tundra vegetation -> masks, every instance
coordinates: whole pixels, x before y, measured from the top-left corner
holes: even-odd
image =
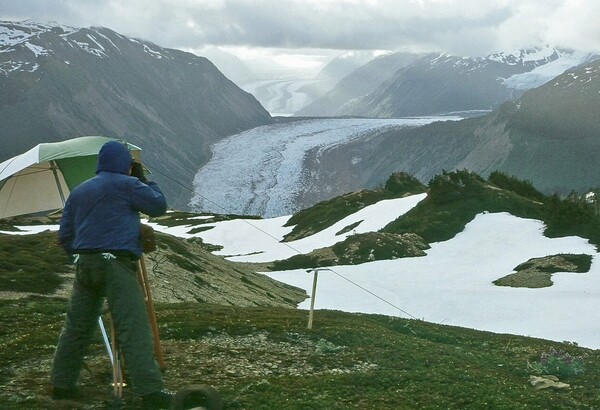
[[[256,271],[304,265],[293,258],[271,264],[232,263],[210,253],[215,247],[196,238],[185,239],[159,234],[157,253],[147,255],[166,365],[165,378],[171,390],[198,383],[214,385],[223,395],[226,409],[291,409],[534,408],[600,408],[600,352],[567,341],[558,342],[428,323],[419,319],[318,310],[313,328],[307,330],[307,313],[294,307],[306,297],[304,291],[272,281]],[[566,197],[541,195],[529,183],[495,172],[486,179],[465,170],[438,174],[425,186],[407,175],[398,174],[379,190],[363,191],[338,197],[295,215],[295,238],[307,236],[378,200],[428,191],[427,199],[379,232],[352,236],[316,255],[303,255],[328,263],[362,263],[368,260],[404,257],[404,252],[422,253],[430,242],[453,238],[478,212],[504,212],[545,221],[547,236],[580,235],[598,246],[599,218],[594,198],[573,193]],[[56,340],[61,327],[73,271],[68,259],[59,248],[53,232],[21,236],[0,234],[0,403],[7,409],[101,409],[111,403],[111,367],[99,331],[92,342],[81,379],[82,402],[53,402],[49,397],[49,372]],[[496,285],[509,286],[551,286],[550,275],[557,271],[585,272],[590,269],[591,255],[550,255],[523,262]],[[208,229],[209,216],[174,212],[154,222],[169,225],[189,226],[189,230]],[[533,387],[529,378],[548,374],[561,382],[546,388]],[[1,230],[18,229],[18,225],[35,220],[2,220]],[[126,408],[138,408],[140,401],[125,389]]]

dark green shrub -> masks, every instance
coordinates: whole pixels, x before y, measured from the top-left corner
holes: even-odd
[[[544,219],[543,204],[524,197],[514,192],[490,186],[482,177],[468,170],[445,172],[432,178],[430,182],[428,196],[415,207],[405,214],[383,228],[383,232],[398,233],[416,233],[429,243],[451,239],[455,235],[463,230],[466,224],[472,220],[478,213],[487,212],[508,212],[514,215],[527,218]]]
[[[453,202],[463,198],[467,195],[472,196],[479,194],[484,189],[485,180],[480,176],[473,172],[466,170],[459,170],[450,172],[443,171],[443,173],[435,176],[429,181],[429,199],[433,202],[441,204]]]
[[[488,181],[498,187],[504,189],[509,190],[527,198],[539,201],[545,201],[546,196],[533,187],[532,183],[530,181],[522,180],[499,171],[494,171],[488,176]]]
[[[388,179],[385,184],[385,190],[386,190],[395,194],[415,194],[422,193],[426,191],[426,187],[423,183],[413,176],[405,172],[396,172],[391,175]]]
[[[551,237],[556,237],[574,235],[581,236],[587,238],[596,245],[600,245],[600,215],[597,214],[595,205],[584,197],[572,191],[567,197],[561,198],[557,193],[550,196],[546,202],[545,209],[546,213],[545,220],[547,227],[545,231],[545,235]]]

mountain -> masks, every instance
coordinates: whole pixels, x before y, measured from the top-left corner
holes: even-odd
[[[300,70],[287,68],[273,69],[263,72],[261,78],[243,83],[243,88],[254,95],[269,112],[276,116],[290,116],[299,111],[313,101],[319,98],[332,88],[336,82],[354,70],[373,58],[373,52],[355,52],[346,53],[333,59],[327,64],[315,75],[308,75]]]
[[[350,51],[338,56],[334,58],[319,71],[317,78],[329,81],[335,83],[353,72],[373,60],[375,56],[372,51]]]
[[[485,116],[453,122],[438,122],[418,128],[390,131],[381,138],[367,142],[357,141],[340,148],[338,152],[331,152],[320,160],[324,162],[336,158],[357,158],[352,168],[346,171],[361,175],[365,186],[373,186],[382,182],[391,172],[400,171],[409,172],[422,181],[427,181],[440,171],[465,168],[486,175],[497,169],[530,181],[544,193],[558,192],[567,193],[573,190],[581,192],[599,185],[600,175],[597,160],[600,156],[600,128],[596,118],[600,108],[600,58],[568,71],[540,87],[526,92],[517,101],[505,103]]]
[[[421,56],[417,54],[397,52],[380,56],[357,68],[338,81],[333,88],[320,98],[314,101],[296,113],[296,115],[307,116],[334,116],[345,114],[344,105],[350,102],[368,94],[373,91],[395,72],[411,63]]]
[[[208,47],[199,54],[208,59],[228,78],[241,87],[247,83],[258,80],[258,75],[251,70],[240,58],[232,54],[222,50],[217,47]]]
[[[429,54],[407,66],[398,70],[375,90],[367,95],[347,102],[343,107],[337,110],[337,114],[373,117],[395,117],[428,115],[455,112],[494,109],[502,103],[520,97],[526,89],[538,86],[560,74],[566,69],[589,60],[592,56],[588,54],[558,50],[548,47],[543,49],[533,49],[511,53],[497,53],[478,58],[463,57],[444,54]]]
[[[144,163],[155,172],[152,178],[158,181],[168,197],[171,207],[186,208],[190,194],[185,188],[190,187],[195,173],[210,156],[210,144],[228,135],[271,122],[271,117],[252,95],[243,91],[227,78],[207,59],[182,51],[164,48],[146,41],[129,38],[103,27],[79,28],[26,22],[0,22],[0,116],[2,147],[0,151],[0,161],[22,153],[40,142],[53,142],[84,135],[100,135],[122,138],[142,147]]]

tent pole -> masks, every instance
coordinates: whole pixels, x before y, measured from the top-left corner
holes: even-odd
[[[57,187],[63,206],[64,207],[66,200],[64,194],[57,171],[58,165],[57,167],[56,161],[50,161],[51,168],[54,176]]]

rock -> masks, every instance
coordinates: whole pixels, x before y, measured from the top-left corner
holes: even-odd
[[[535,390],[539,390],[544,389],[551,388],[559,390],[566,390],[570,389],[570,385],[564,382],[560,382],[556,376],[548,375],[541,376],[537,376],[531,375],[529,379],[530,384],[534,387]]]

